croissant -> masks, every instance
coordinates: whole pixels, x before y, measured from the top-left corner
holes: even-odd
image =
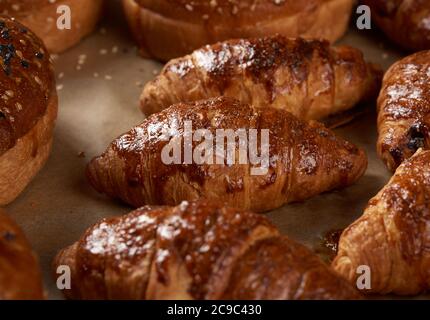
[[[427,0],[363,0],[363,3],[369,6],[371,10],[373,20],[391,40],[405,48],[416,51],[421,50],[430,49],[430,26],[428,22],[430,18],[430,2]]]
[[[384,294],[390,293],[401,294],[416,294],[430,289],[430,213],[430,202],[429,198],[430,190],[430,151],[424,151],[420,149],[415,155],[399,166],[391,180],[369,203],[363,215],[343,232],[340,239],[338,255],[333,262],[333,267],[337,272],[353,282],[358,276],[356,271],[359,266],[368,266],[371,273],[371,287],[368,292]]]
[[[35,255],[32,251],[28,242],[22,231],[9,216],[0,209],[0,300],[39,300],[44,298],[41,273]]]
[[[194,200],[201,197],[222,201],[237,208],[261,212],[273,209],[293,201],[300,201],[326,191],[349,186],[362,176],[367,166],[367,158],[363,150],[335,135],[319,123],[301,121],[286,111],[272,108],[258,109],[230,98],[222,97],[188,104],[178,104],[148,118],[140,125],[113,141],[104,154],[93,159],[87,167],[87,177],[95,189],[114,198],[118,198],[135,207],[147,204],[159,204],[176,205],[185,200]],[[205,162],[196,157],[196,153],[200,154],[201,145],[210,142],[210,147],[202,152]],[[252,131],[257,132],[258,151],[253,152]],[[166,153],[171,154],[169,147],[173,145],[175,161],[166,161]],[[223,130],[238,134],[233,139],[219,134]],[[206,130],[204,142],[198,142],[202,129]],[[257,152],[261,161],[251,159]],[[195,141],[186,146],[190,137]],[[240,138],[240,132],[245,133],[245,137]],[[189,131],[190,122],[194,131]],[[248,144],[246,133],[250,136]],[[235,155],[234,159],[228,155]]]
[[[356,290],[322,263],[320,259],[304,247],[282,236],[266,217],[250,212],[243,212],[206,201],[182,202],[178,207],[144,207],[124,216],[106,219],[88,230],[78,242],[60,252],[55,259],[53,265],[55,270],[60,266],[69,266],[71,275],[71,289],[63,291],[68,299],[200,299],[355,299],[361,297]]]
[[[378,133],[377,150],[380,157],[390,170],[394,171],[404,160],[412,156],[419,148],[423,147],[427,148],[430,140],[429,131],[430,120],[428,116],[430,109],[430,51],[423,51],[407,57],[397,62],[389,69],[384,77],[382,89],[378,99]]]
[[[334,114],[348,110],[360,102],[376,97],[382,75],[378,67],[365,62],[362,54],[359,50],[345,46],[331,48],[329,42],[317,40],[291,39],[280,36],[246,40],[233,40],[204,47],[187,56],[169,62],[158,77],[146,85],[141,96],[141,109],[146,115],[158,112],[175,103],[195,101],[220,96],[234,97],[244,103],[260,107],[269,106],[289,111],[299,118],[307,120],[320,120]]]

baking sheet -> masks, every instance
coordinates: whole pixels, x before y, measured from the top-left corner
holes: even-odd
[[[122,16],[118,1],[111,0],[108,5],[111,13],[107,15],[96,32],[76,47],[55,59],[60,105],[53,152],[46,166],[18,199],[6,209],[23,228],[40,258],[47,292],[50,299],[61,299],[61,293],[56,289],[50,266],[52,259],[59,250],[77,240],[87,228],[105,217],[127,213],[132,209],[96,193],[86,181],[84,174],[85,166],[92,157],[101,153],[114,138],[141,122],[145,118],[138,109],[138,99],[144,84],[158,73],[162,65],[156,62],[139,57]],[[369,167],[364,177],[348,189],[318,196],[306,202],[285,206],[268,214],[282,232],[325,255],[321,245],[322,239],[327,232],[344,228],[361,215],[368,200],[384,186],[391,176],[375,154],[376,130],[376,117],[374,111],[370,111],[347,125],[335,131],[365,149],[369,159]],[[368,60],[381,64],[385,69],[404,55],[391,46],[378,32],[358,31],[352,24],[350,31],[341,42],[361,48]]]

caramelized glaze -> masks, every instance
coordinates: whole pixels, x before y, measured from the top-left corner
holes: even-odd
[[[378,151],[380,156],[391,170],[395,170],[404,160],[412,156],[420,147],[428,148],[430,139],[429,131],[430,121],[430,51],[424,51],[407,57],[393,65],[386,74],[383,83],[383,87],[378,100],[378,107],[379,111],[378,120]]]
[[[418,50],[430,49],[430,2],[427,0],[365,0],[364,3],[371,7],[372,12],[372,16],[380,28],[395,42],[406,48],[417,51]]]
[[[30,299],[35,300],[44,298],[41,274],[36,257],[32,251],[26,238],[22,231],[9,216],[7,216],[0,208],[0,300],[21,300]]]
[[[237,264],[231,278],[233,279],[221,299],[262,300],[305,300],[320,299],[324,300],[333,299],[359,299],[358,293],[341,278],[327,268],[316,255],[311,254],[308,249],[284,237],[268,238],[259,242],[249,249]]]
[[[87,175],[92,185],[99,191],[138,207],[145,204],[177,204],[184,200],[193,200],[199,197],[207,197],[213,199],[220,199],[237,207],[262,211],[272,209],[289,202],[303,200],[322,192],[347,186],[357,180],[364,172],[367,162],[364,152],[351,143],[336,136],[322,125],[315,122],[308,123],[299,120],[286,111],[270,108],[258,109],[229,98],[219,98],[187,104],[177,104],[160,113],[152,115],[140,125],[114,140],[103,155],[92,160],[87,169]],[[189,164],[164,164],[161,157],[162,150],[172,138],[184,140],[184,121],[192,121],[193,130],[206,128],[215,136],[217,129],[256,129],[260,137],[261,129],[269,130],[269,161],[267,173],[263,175],[251,175],[252,164],[239,164],[237,157],[234,165],[218,164],[197,164],[193,161]],[[193,141],[193,151],[200,142]],[[223,140],[225,151],[227,141]],[[238,142],[234,149],[239,150]]]
[[[195,51],[190,55],[170,61],[158,77],[146,85],[141,97],[141,109],[148,114],[157,112],[175,103],[205,99],[220,96],[228,96],[262,108],[269,106],[289,111],[301,119],[323,119],[330,115],[350,109],[358,103],[375,96],[380,82],[381,72],[372,65],[366,63],[361,52],[351,47],[332,48],[328,42],[320,40],[289,39],[281,36],[251,39],[232,40],[207,46]]]
[[[338,255],[333,263],[334,269],[354,283],[359,275],[357,271],[360,266],[369,266],[371,274],[371,288],[363,292],[385,294],[392,293],[406,295],[413,295],[428,291],[430,287],[430,250],[430,156],[430,152],[419,149],[416,154],[402,163],[386,186],[370,201],[363,215],[343,232],[339,244]]]
[[[266,299],[353,299],[359,297],[353,288],[332,272],[315,256],[303,247],[281,236],[265,216],[244,212],[205,201],[185,202],[176,207],[143,208],[124,216],[105,220],[87,231],[80,241],[59,253],[53,265],[71,265],[73,290],[65,292],[68,297],[74,299]]]
[[[17,22],[0,15],[0,155],[14,146],[17,140],[28,132],[44,114],[51,96],[55,93],[55,82],[50,58],[42,42],[26,28]]]

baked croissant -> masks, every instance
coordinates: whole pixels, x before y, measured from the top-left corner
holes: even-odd
[[[55,271],[59,266],[69,266],[71,273],[71,289],[63,291],[67,298],[76,299],[220,299],[355,299],[360,297],[356,290],[322,263],[320,259],[304,247],[280,235],[278,231],[264,216],[248,212],[243,212],[204,201],[184,202],[176,207],[144,207],[124,216],[106,219],[88,230],[79,241],[59,253],[53,263]]]
[[[430,140],[429,130],[430,122],[430,51],[423,51],[407,57],[395,63],[387,72],[383,81],[383,86],[378,101],[378,139],[377,146],[378,154],[392,172],[406,159],[412,156],[419,148],[423,147],[428,148]]]
[[[373,19],[376,23],[391,40],[405,48],[418,51],[419,50],[430,49],[430,25],[428,21],[430,21],[430,2],[427,0],[363,0],[363,3],[369,6],[371,10]]]
[[[39,300],[44,298],[41,274],[36,257],[32,251],[28,242],[25,236],[19,227],[0,209],[0,300]]]
[[[247,40],[233,40],[204,47],[188,56],[174,60],[168,63],[157,78],[146,85],[141,96],[141,109],[146,115],[158,112],[175,103],[195,101],[220,96],[227,96],[235,98],[245,103],[260,107],[269,106],[289,111],[299,118],[307,120],[320,120],[334,114],[346,111],[364,100],[376,97],[382,75],[381,71],[373,65],[366,63],[360,50],[345,46],[331,48],[328,42],[318,40],[290,39],[280,36]]]
[[[319,123],[301,121],[286,111],[272,108],[258,109],[230,98],[222,97],[188,104],[178,104],[148,118],[140,125],[113,141],[104,154],[93,159],[87,167],[87,176],[95,189],[114,198],[118,198],[135,207],[147,204],[160,204],[175,205],[184,200],[194,200],[201,197],[221,201],[237,208],[261,212],[273,209],[293,201],[300,201],[326,191],[349,186],[362,176],[367,166],[366,154],[354,145],[338,137]],[[241,140],[218,139],[217,133],[223,129],[237,133],[242,130],[248,133],[251,142],[251,131],[257,131],[258,151],[251,153],[253,143]],[[180,147],[178,161],[166,162],[166,152],[172,145]],[[195,157],[202,144],[211,143],[210,149],[203,152],[204,162]],[[205,137],[203,142],[198,142],[197,133],[205,128],[214,138]],[[194,138],[190,149],[182,148],[190,136]],[[193,133],[185,130],[191,121]],[[258,153],[261,161],[251,160]],[[239,156],[244,150],[245,160]],[[227,153],[236,155],[233,160]],[[264,143],[264,132],[268,133]]]
[[[384,294],[390,293],[401,294],[416,294],[430,289],[430,194],[430,151],[424,151],[420,149],[413,157],[407,160],[400,166],[390,181],[369,203],[362,217],[355,222],[344,231],[340,238],[338,255],[333,263],[334,269],[353,283],[357,277],[357,268],[362,265],[370,267],[371,277],[371,288],[368,292]]]

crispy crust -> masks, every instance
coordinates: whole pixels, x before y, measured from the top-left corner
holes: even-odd
[[[52,137],[52,132],[57,114],[58,106],[53,68],[48,54],[41,40],[21,24],[3,16],[0,19],[0,41],[2,52],[0,59],[0,110],[0,205],[7,204],[16,198],[46,161],[51,147]]]
[[[353,287],[326,267],[320,259],[304,247],[280,235],[278,230],[272,225],[267,217],[201,200],[194,202],[184,202],[176,207],[144,207],[124,216],[105,219],[87,231],[79,241],[59,253],[53,263],[54,271],[58,265],[71,266],[72,288],[64,292],[67,297],[73,299],[136,299],[140,300],[177,299],[354,299],[361,298]]]
[[[371,273],[371,288],[366,292],[370,293],[387,294],[392,293],[404,295],[415,295],[430,290],[430,253],[428,249],[430,245],[429,213],[430,207],[429,197],[430,191],[430,152],[419,149],[414,155],[399,166],[391,179],[377,195],[369,201],[363,215],[343,232],[339,242],[339,252],[333,263],[334,270],[355,284],[358,277],[357,270],[358,266],[369,266]]]
[[[430,51],[422,51],[404,58],[391,66],[384,76],[383,85],[378,100],[378,133],[377,150],[380,157],[391,171],[395,171],[398,166],[405,160],[411,157],[418,149],[422,147],[427,149],[430,145],[430,121],[429,117],[430,107]]]
[[[268,106],[289,111],[301,119],[310,120],[319,120],[350,109],[360,102],[369,101],[375,97],[379,91],[382,75],[382,71],[364,60],[363,55],[360,50],[347,46],[331,47],[327,41],[286,38],[280,35],[276,36],[251,39],[230,40],[201,48],[186,56],[172,60],[165,66],[159,76],[146,84],[140,99],[141,109],[147,115],[160,111],[176,103],[194,101],[222,96],[236,98],[242,102],[260,107]]]
[[[233,38],[241,38],[265,36],[279,33],[289,37],[324,38],[334,42],[343,35],[347,27],[353,3],[353,0],[334,0],[286,1],[278,5],[272,0],[259,1],[255,7],[254,1],[243,1],[239,6],[229,1],[218,1],[215,6],[211,6],[209,1],[196,4],[188,0],[164,0],[160,1],[146,0],[123,0],[123,5],[132,31],[144,55],[153,57],[165,61],[188,53],[204,45]],[[335,15],[335,20],[331,19]]]
[[[44,299],[44,296],[41,273],[37,259],[28,242],[23,232],[16,224],[5,212],[0,209],[0,300],[39,300]]]
[[[430,25],[428,22],[430,18],[430,2],[427,0],[364,0],[362,1],[372,9],[372,17],[376,23],[392,41],[407,49],[416,51],[421,50],[430,49]]]
[[[363,175],[367,166],[367,159],[363,150],[339,137],[318,123],[301,121],[286,111],[273,108],[265,108],[259,109],[230,98],[221,98],[178,104],[148,118],[142,123],[112,142],[103,155],[93,159],[87,167],[87,175],[94,188],[99,191],[137,207],[147,204],[162,204],[175,205],[184,200],[193,200],[202,197],[223,202],[237,208],[259,212],[271,210],[291,202],[304,200],[323,192],[351,185]],[[262,175],[252,175],[250,162],[241,165],[236,157],[233,165],[224,165],[226,161],[198,164],[193,161],[190,165],[174,164],[164,164],[162,160],[163,149],[172,137],[164,138],[171,132],[175,132],[175,139],[182,139],[184,134],[184,121],[192,121],[193,130],[204,128],[210,130],[215,136],[217,129],[269,129],[270,162],[267,172]],[[197,146],[199,142],[194,142],[193,147]],[[240,151],[236,143],[235,150]]]
[[[40,0],[30,5],[21,3],[26,1],[12,0],[0,3],[0,11],[16,18],[39,36],[44,42],[46,46],[51,53],[59,53],[75,45],[84,37],[92,32],[100,16],[103,2],[103,0],[61,0],[51,3],[47,0]],[[72,14],[72,30],[59,30],[56,26],[57,19],[59,15],[56,8],[60,5],[66,5],[70,7]],[[13,9],[14,5],[22,6],[19,11]]]
[[[0,206],[3,206],[13,201],[25,188],[44,165],[50,154],[53,137],[53,131],[57,115],[58,103],[56,94],[52,96],[45,114],[30,131],[18,140],[14,147],[10,149],[0,157]]]

